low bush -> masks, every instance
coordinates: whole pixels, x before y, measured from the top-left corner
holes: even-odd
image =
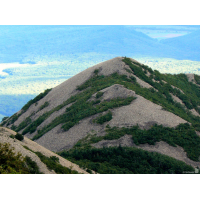
[[[112,114],[110,110],[109,112],[104,115],[101,115],[97,117],[97,118],[92,121],[95,123],[102,124],[111,120],[112,118]]]
[[[174,146],[178,145],[182,147],[185,151],[187,154],[188,158],[189,158],[195,161],[199,161],[200,153],[200,138],[196,133],[194,128],[193,127],[186,123],[187,124],[181,124],[179,125],[175,128],[164,127],[161,125],[155,125],[151,127],[151,128],[147,130],[143,130],[138,127],[139,126],[134,126],[130,128],[119,128],[115,127],[106,129],[107,134],[104,136],[100,138],[102,139],[109,140],[118,139],[126,134],[131,135],[133,140],[136,145],[142,144],[146,144],[147,143],[151,145],[155,145],[156,142],[163,141],[167,142],[169,145]]]
[[[99,73],[99,69],[95,69],[94,72],[95,76],[96,75]]]
[[[27,111],[25,110],[29,110],[28,109],[32,104],[36,103],[47,95],[52,89],[48,89],[46,90],[42,93],[41,93],[33,99],[28,102],[25,106],[24,105],[22,109],[24,113],[25,112]]]
[[[39,111],[49,106],[49,102],[45,102],[41,107],[40,105]]]
[[[32,159],[30,157],[26,156],[25,158],[25,162],[28,168],[28,173],[33,174],[41,174],[41,173],[37,164],[34,160],[33,162]]]
[[[29,173],[28,169],[26,166],[24,159],[20,153],[18,153],[16,154],[13,147],[11,147],[9,143],[3,143],[5,144],[0,143],[0,174],[25,174]]]
[[[96,97],[97,99],[101,97],[101,95],[102,97],[104,93],[102,92],[97,92]]]
[[[20,141],[24,140],[24,136],[21,134],[17,133],[15,136],[16,139]]]
[[[60,164],[59,163],[58,158],[54,156],[49,157],[51,158],[45,156],[41,153],[39,152],[35,152],[35,153],[40,159],[50,170],[54,170],[57,174],[78,174],[78,172],[69,168],[65,167]]]

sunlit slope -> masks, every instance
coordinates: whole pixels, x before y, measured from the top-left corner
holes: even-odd
[[[182,161],[194,167],[200,166],[199,162],[200,150],[200,140],[199,136],[200,126],[200,99],[200,91],[199,87],[200,81],[200,77],[196,75],[191,75],[180,74],[176,75],[162,74],[140,63],[135,60],[124,57],[117,57],[89,68],[71,78],[54,88],[45,91],[29,102],[18,112],[11,117],[3,121],[2,125],[9,127],[35,141],[46,148],[56,152],[70,150],[71,153],[61,155],[75,158],[75,149],[89,149],[106,147],[113,146],[119,146],[134,148],[140,148],[149,151],[156,151]]]

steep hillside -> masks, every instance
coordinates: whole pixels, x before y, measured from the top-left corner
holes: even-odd
[[[0,155],[1,153],[0,160],[0,174],[4,173],[9,174],[7,173],[38,174],[56,174],[54,173],[63,174],[67,174],[88,173],[82,169],[77,165],[63,158],[47,149],[32,141],[25,137],[23,138],[16,136],[16,132],[4,127],[0,127]]]
[[[66,81],[53,89],[47,90],[29,102],[17,113],[4,121],[1,125],[11,128],[50,150],[54,151],[80,165],[94,170],[100,173],[141,173],[145,161],[150,168],[142,173],[182,173],[189,170],[184,170],[185,163],[194,167],[200,167],[200,140],[199,136],[200,126],[200,91],[198,83],[200,76],[194,75],[194,80],[183,74],[176,75],[166,74],[162,74],[140,63],[135,60],[124,57],[118,57],[89,68]],[[116,162],[110,163],[112,159],[105,160],[100,156],[106,154],[116,156],[113,160],[118,160],[120,155],[128,160],[130,155],[137,155],[140,159],[139,163],[141,170],[135,171],[131,167],[126,171],[125,166],[121,166],[119,171],[116,167]],[[161,170],[158,166],[162,159],[163,163],[163,167]],[[109,166],[110,171],[104,170]],[[151,153],[151,151],[160,153],[159,154]],[[106,166],[101,163],[107,162]],[[112,147],[107,149],[101,147]],[[124,163],[123,158],[120,162]],[[167,163],[171,165],[166,167]],[[92,155],[88,157],[85,155]]]

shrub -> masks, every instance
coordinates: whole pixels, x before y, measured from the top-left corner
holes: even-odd
[[[49,106],[49,102],[45,102],[39,109],[39,111],[43,109],[44,109],[44,108]]]
[[[195,74],[194,77],[194,78],[196,82],[196,83],[200,85],[200,76]]]
[[[99,71],[99,69],[95,69],[94,72],[95,75],[97,75]]]
[[[48,89],[46,90],[42,93],[41,93],[33,99],[31,100],[22,108],[23,112],[26,112],[31,105],[35,103],[36,103],[47,95],[52,89]]]
[[[133,140],[136,145],[142,144],[146,144],[147,143],[151,145],[155,145],[156,142],[163,141],[167,142],[169,145],[174,146],[178,145],[180,146],[184,149],[187,154],[188,158],[195,161],[199,161],[200,153],[200,138],[196,133],[193,127],[186,123],[184,124],[180,124],[175,128],[164,127],[161,125],[156,125],[158,124],[153,125],[150,129],[146,130],[139,129],[139,127],[138,126],[134,126],[130,128],[119,128],[115,127],[106,129],[107,134],[101,138],[107,140],[118,139],[124,135],[126,134],[131,135]]]
[[[102,97],[104,93],[102,92],[98,92],[96,95],[96,97],[97,99],[101,97],[101,95]]]
[[[9,137],[13,139],[15,138],[15,137],[12,133]]]
[[[110,110],[109,112],[104,115],[100,115],[100,116],[93,120],[93,122],[95,122],[99,124],[103,124],[104,123],[111,120],[112,118],[112,114]]]
[[[136,78],[134,76],[130,76],[130,78],[135,84],[136,82]]]
[[[32,161],[32,159],[30,157],[26,156],[25,159],[26,164],[28,168],[29,173],[32,174],[41,174],[41,171],[40,173],[39,168],[36,162],[34,161]]]
[[[24,140],[24,136],[21,134],[17,133],[15,136],[16,139],[20,141]]]
[[[102,101],[98,100],[95,100],[97,101],[91,101],[92,106],[93,105],[98,104]]]
[[[10,117],[3,117],[2,122],[9,118]]]
[[[60,164],[59,163],[58,159],[59,160],[56,156],[51,156],[50,158],[43,155],[42,153],[38,152],[34,152],[40,159],[50,170],[54,170],[56,173],[61,174],[77,174],[78,172],[69,168],[65,167]]]
[[[28,173],[28,169],[25,167],[25,163],[23,158],[21,154],[19,153],[15,154],[14,150],[15,149],[11,147],[9,143],[3,143],[5,144],[0,143],[0,174],[26,174]]]
[[[66,132],[68,130],[75,125],[75,122],[69,122],[65,123],[62,127]]]

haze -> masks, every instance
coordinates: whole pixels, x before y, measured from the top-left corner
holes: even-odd
[[[199,55],[200,49],[200,26],[0,26],[0,112],[0,119],[5,116],[10,116],[16,112],[29,100],[46,89],[54,87],[67,79],[89,67],[117,56],[127,56],[138,60],[147,65],[164,73],[194,73],[199,74],[200,64],[200,59]]]

